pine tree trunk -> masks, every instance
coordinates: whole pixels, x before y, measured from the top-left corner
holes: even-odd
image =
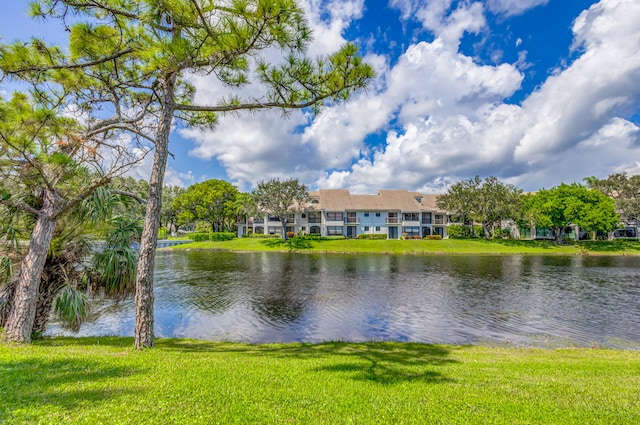
[[[172,74],[167,75],[162,87],[163,91],[162,108],[160,115],[155,143],[155,150],[153,166],[149,182],[149,189],[145,220],[140,242],[140,248],[137,266],[135,289],[136,321],[135,332],[135,345],[136,349],[150,348],[154,346],[154,306],[153,277],[155,254],[161,209],[163,181],[167,163],[169,138],[174,109],[174,94],[177,74]]]
[[[15,289],[14,298],[9,316],[6,325],[6,335],[8,340],[16,342],[26,343],[30,342],[36,311],[40,279],[45,263],[49,247],[55,230],[56,222],[53,218],[56,207],[55,194],[45,189],[43,196],[43,205],[37,218],[31,237],[27,254],[23,260],[17,285]]]
[[[0,286],[0,328],[4,328],[9,316],[10,310],[12,303],[16,285],[17,281],[13,278],[4,284]]]

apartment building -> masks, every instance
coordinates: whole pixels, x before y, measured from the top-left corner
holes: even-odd
[[[286,231],[307,234],[318,234],[323,236],[340,235],[350,238],[356,238],[362,234],[383,234],[389,239],[398,239],[403,235],[415,237],[424,237],[432,235],[439,235],[446,239],[448,218],[446,213],[436,207],[436,194],[424,194],[402,190],[380,190],[376,195],[360,195],[352,194],[347,190],[321,190],[309,192],[310,201],[304,212],[292,213],[288,219]],[[238,237],[249,231],[258,234],[281,234],[282,226],[278,219],[267,215],[249,220],[248,225],[238,223]]]

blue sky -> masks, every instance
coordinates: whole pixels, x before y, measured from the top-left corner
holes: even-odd
[[[571,182],[593,175],[603,178],[614,172],[640,173],[640,1],[634,0],[376,0],[302,0],[315,36],[308,53],[312,56],[331,53],[347,40],[358,44],[364,57],[377,69],[377,76],[366,92],[355,94],[349,103],[331,106],[315,117],[306,111],[293,111],[285,121],[277,111],[222,117],[214,132],[179,127],[172,132],[170,149],[175,158],[169,161],[166,183],[184,185],[215,177],[228,180],[249,191],[259,180],[296,177],[312,188],[346,188],[355,193],[374,193],[379,189],[408,189],[431,193],[444,191],[451,183],[476,176],[494,176],[529,191]],[[38,36],[53,42],[65,41],[55,22],[35,22],[25,17],[26,1],[4,4],[0,24],[3,42]],[[212,103],[223,91],[211,78],[194,77],[199,101]],[[149,168],[148,162],[135,170],[134,175],[146,179]]]

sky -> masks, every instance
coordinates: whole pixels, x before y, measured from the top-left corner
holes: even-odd
[[[354,94],[348,102],[329,106],[316,116],[309,111],[292,111],[285,119],[277,110],[222,116],[213,132],[177,126],[171,134],[169,165],[164,183],[183,186],[214,178],[227,180],[247,192],[262,180],[297,178],[311,189],[348,189],[353,193],[375,193],[380,189],[401,189],[440,194],[455,182],[471,178],[495,176],[528,192],[564,183],[581,182],[588,176],[603,178],[617,172],[640,174],[640,0],[301,0],[314,35],[308,54],[312,57],[329,54],[348,41],[357,44],[364,59],[374,67],[377,75],[366,90]],[[53,43],[65,43],[65,35],[55,21],[34,21],[26,17],[26,1],[1,0],[0,33],[3,43],[37,36]],[[224,92],[212,77],[193,77],[197,101],[210,102]],[[151,154],[143,164],[131,173],[138,178],[149,178]]]

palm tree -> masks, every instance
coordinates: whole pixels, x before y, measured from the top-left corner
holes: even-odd
[[[90,295],[100,294],[115,299],[121,299],[133,293],[137,258],[135,250],[131,248],[131,241],[139,239],[141,232],[141,216],[134,205],[121,195],[114,194],[106,188],[100,188],[73,213],[60,220],[54,234],[40,280],[36,313],[31,333],[37,336],[43,333],[53,310],[58,319],[71,329],[78,330],[88,313]],[[4,326],[15,287],[15,276],[0,286],[0,326]],[[9,232],[25,234],[28,229],[19,232],[14,228],[3,227],[0,239],[5,252],[11,252],[17,261],[21,259],[20,244],[7,244]],[[5,270],[12,267],[12,261],[5,254]]]

